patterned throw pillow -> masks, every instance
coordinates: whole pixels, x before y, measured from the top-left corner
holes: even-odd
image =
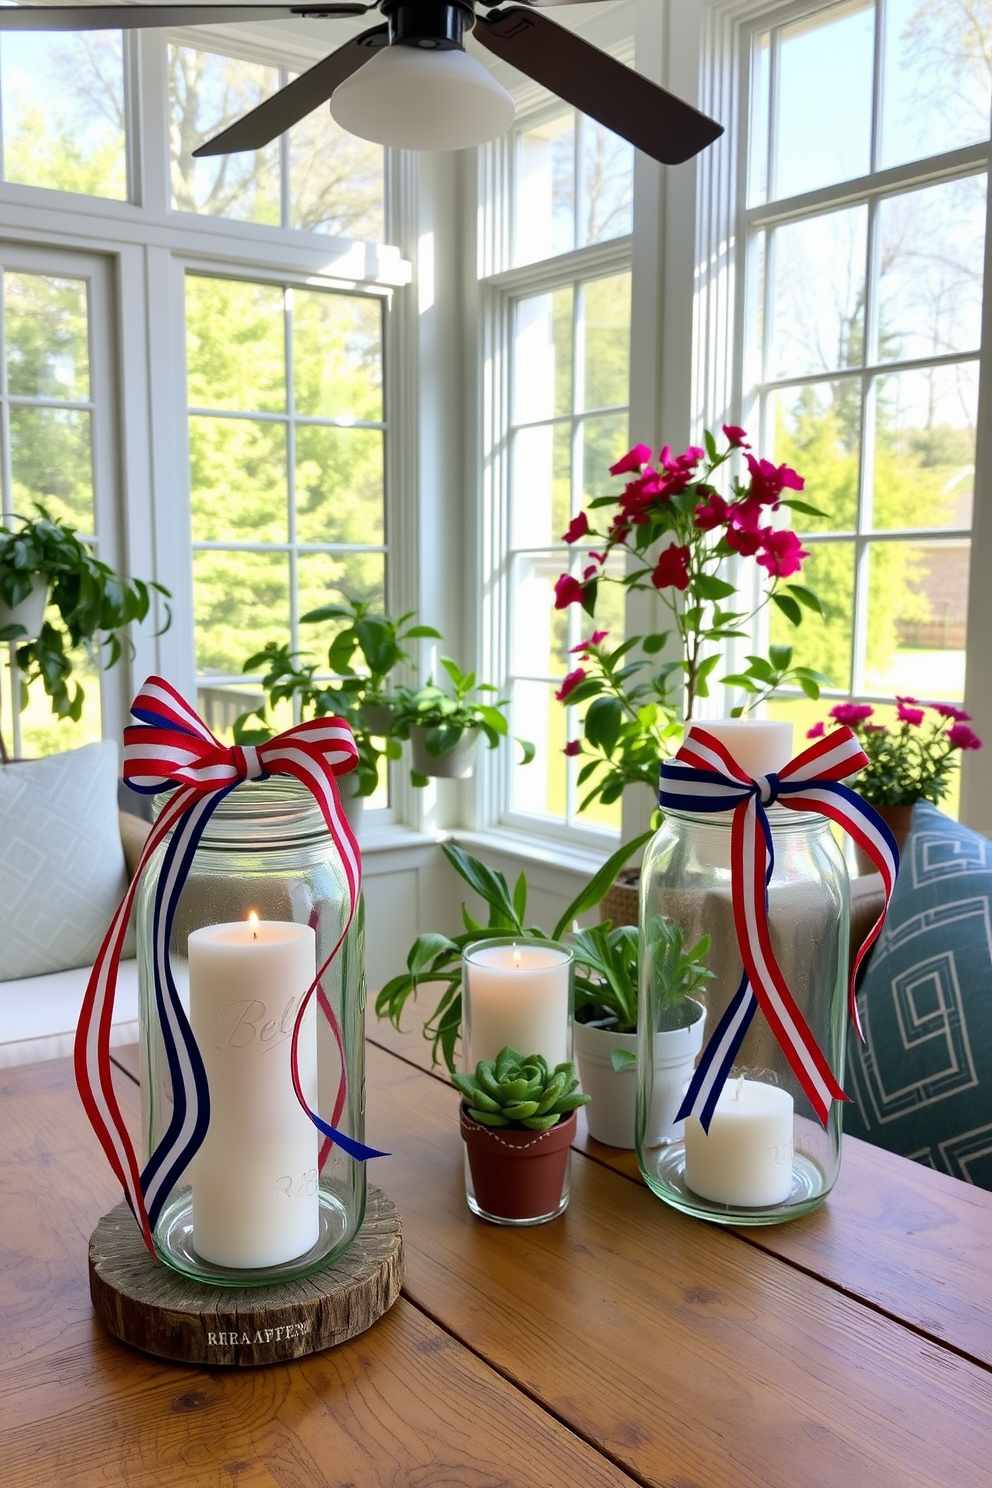
[[[848,1043],[847,1090],[853,1102],[845,1106],[844,1129],[848,1133],[982,1187],[992,1190],[992,843],[922,801],[914,807],[911,834],[904,853],[887,920],[873,954],[858,998],[867,1043],[852,1035]]]
[[[0,982],[85,966],[93,961],[127,883],[117,808],[117,747],[109,740],[57,755],[0,766]]]

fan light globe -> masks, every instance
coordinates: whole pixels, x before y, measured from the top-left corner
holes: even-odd
[[[392,44],[340,85],[331,96],[330,111],[338,124],[352,134],[381,144],[420,150],[453,150],[479,145],[506,131],[514,121],[515,109],[510,95],[481,64],[461,50],[432,50]]]

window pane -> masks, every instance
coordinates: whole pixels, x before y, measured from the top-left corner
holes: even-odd
[[[988,59],[992,50],[992,17],[986,4],[926,4],[916,0],[886,0],[886,25],[883,61],[882,166],[886,167],[952,150],[988,138],[992,86]]]
[[[579,114],[579,150],[580,190],[577,241],[579,247],[610,240],[631,233],[632,227],[634,147],[595,121]]]
[[[383,416],[382,389],[382,303],[376,298],[293,290],[294,388],[296,412],[306,415],[380,422]]]
[[[567,711],[554,697],[554,687],[537,682],[519,681],[513,685],[511,700],[511,726],[513,734],[531,741],[535,747],[535,759],[526,767],[513,769],[511,777],[511,809],[532,816],[548,817],[564,820],[566,811],[566,758],[563,753],[569,722]]]
[[[772,233],[773,270],[769,377],[776,379],[834,370],[862,364],[864,348],[864,315],[867,238],[867,207],[861,206],[817,216],[783,226]]]
[[[201,674],[241,675],[245,660],[270,640],[281,644],[290,640],[289,583],[289,559],[285,553],[200,551],[193,555],[196,665]]]
[[[8,389],[11,395],[79,401],[90,399],[88,336],[87,292],[86,281],[28,273],[8,272],[4,276],[4,320]]]
[[[826,18],[809,18],[783,29],[780,42],[773,198],[787,197],[867,174],[870,166],[871,122],[875,17],[873,4],[856,3],[829,9]]]
[[[587,282],[580,288],[577,332],[583,347],[583,389],[577,389],[576,407],[590,409],[625,406],[629,401],[631,274],[622,274],[614,277]]]
[[[750,108],[748,189],[748,205],[765,202],[768,189],[768,160],[771,52],[771,34],[767,32],[754,38],[752,54]]]
[[[51,34],[5,33],[0,41],[0,98],[2,102],[3,177],[8,181],[120,200],[127,198],[124,62],[120,31]]]
[[[384,149],[380,146],[357,138],[340,129],[325,106],[314,111],[288,133],[291,227],[377,242],[384,242]]]
[[[102,721],[99,666],[83,646],[69,652],[73,668],[72,683],[82,685],[85,694],[82,716],[78,722],[68,719],[57,719],[52,712],[50,699],[37,682],[31,689],[27,708],[19,715],[22,755],[27,758],[46,756],[78,748],[88,743],[99,741],[102,735]],[[4,703],[5,715],[0,721],[8,749],[11,744],[11,718],[6,710],[10,707],[9,647],[5,645],[0,648],[0,694]]]
[[[620,482],[609,474],[610,469],[629,448],[629,415],[625,413],[599,415],[581,420],[578,452],[582,465],[577,484],[581,493],[580,504],[585,505],[591,500],[604,495],[617,496],[622,488]]]
[[[876,381],[873,524],[876,530],[923,527],[969,528],[972,520],[979,369],[975,363],[889,375]]]
[[[169,79],[171,118],[171,164],[172,206],[179,210],[279,226],[281,218],[279,147],[278,139],[260,150],[196,160],[191,157],[193,150],[279,90],[279,74],[276,68],[189,47],[169,45]]]
[[[189,274],[186,279],[186,326],[188,402],[194,407],[266,412],[284,411],[286,400],[284,291],[279,287]]]
[[[296,537],[302,543],[324,542],[360,544],[383,543],[383,435],[378,431],[301,424],[296,431]]]
[[[515,547],[543,547],[561,540],[573,516],[571,498],[572,430],[569,421],[518,430],[512,436],[511,461],[511,545]]]
[[[385,604],[385,556],[380,553],[346,553],[318,553],[301,554],[298,560],[299,610],[301,615],[326,604],[340,603],[345,599],[366,602],[381,612]],[[321,624],[309,624],[301,627],[300,644],[310,657],[320,656],[325,663],[327,649],[334,634],[344,627],[344,622],[326,622]]]
[[[879,204],[880,262],[878,360],[920,358],[978,349],[981,339],[982,292],[987,180],[984,174],[889,198]]]
[[[575,114],[571,110],[520,133],[517,138],[515,184],[515,264],[525,264],[572,250],[575,244]]]
[[[192,416],[189,425],[192,522],[193,541],[261,541],[284,542],[288,540],[288,505],[286,427],[280,423],[263,423],[247,419]]]
[[[514,560],[511,583],[513,599],[510,616],[511,638],[511,671],[519,675],[538,677],[563,676],[570,668],[569,647],[572,643],[569,612],[554,610],[554,585],[559,575],[569,567],[568,555],[550,553],[521,556]]]
[[[970,548],[966,540],[927,544],[877,543],[870,547],[866,689],[897,695],[911,695],[926,700],[960,701],[963,697]]]
[[[824,513],[822,517],[797,512],[792,523],[800,532],[849,531],[856,529],[858,501],[862,380],[858,377],[785,389],[771,395],[768,424],[772,456],[776,464],[784,463],[797,470],[806,480],[801,499]]]
[[[520,300],[515,308],[513,356],[513,423],[533,422],[572,412],[573,290],[568,288]]]
[[[91,415],[86,411],[17,406],[10,408],[10,447],[14,510],[23,515],[31,513],[31,502],[42,502],[56,518],[65,520],[85,534],[95,531],[91,443]]]
[[[815,668],[827,676],[832,687],[846,693],[851,690],[851,654],[854,605],[855,551],[853,542],[822,542],[809,544],[810,557],[804,562],[800,581],[817,594],[823,606],[825,619],[822,625],[814,620],[796,630],[775,610],[771,617],[769,628],[772,642],[794,646],[794,662]]]

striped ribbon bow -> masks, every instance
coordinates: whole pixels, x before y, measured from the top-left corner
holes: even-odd
[[[825,1124],[832,1099],[847,1099],[792,995],[772,950],[767,911],[767,888],[774,866],[772,837],[766,808],[776,803],[793,811],[817,812],[838,823],[870,857],[882,875],[886,905],[856,955],[849,982],[849,1011],[860,1036],[855,990],[858,967],[882,928],[900,857],[892,833],[873,808],[842,782],[868,763],[852,731],[843,725],[821,738],[776,773],[750,778],[722,742],[695,724],[674,760],[662,763],[659,798],[662,809],[700,813],[732,812],[731,853],[731,886],[734,921],[744,969],[740,985],[703,1052],[676,1119],[695,1114],[707,1132],[721,1090],[759,1004],[821,1122]]]
[[[293,1034],[291,1063],[294,1088],[301,1104],[324,1137],[361,1161],[381,1154],[335,1129],[307,1105],[298,1071],[298,1036],[309,1001],[348,933],[361,889],[361,860],[356,840],[344,814],[335,777],[354,769],[358,756],[351,730],[344,720],[330,717],[304,722],[258,746],[223,746],[168,681],[150,676],[130,709],[139,722],[124,729],[124,779],[133,790],[145,794],[172,791],[145,843],[134,876],[105,937],[88,982],[76,1034],[74,1058],[77,1084],[89,1119],[119,1180],[153,1257],[152,1231],[170,1191],[204,1140],[211,1109],[205,1069],[173,977],[168,949],[178,901],[203,830],[220,802],[243,781],[265,780],[276,774],[293,776],[308,788],[317,802],[342,862],[348,887],[348,913],[343,931],[301,1002]],[[109,1044],[120,957],[138,884],[150,857],[167,838],[153,914],[153,962],[156,1005],[172,1082],[174,1112],[165,1135],[141,1172],[112,1086]],[[325,997],[317,996],[326,1017],[330,1010]]]

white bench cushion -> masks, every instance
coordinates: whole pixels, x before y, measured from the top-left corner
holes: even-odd
[[[0,983],[0,1067],[72,1055],[76,1028],[91,967],[84,967]],[[115,1045],[137,1042],[138,1037],[138,980],[136,959],[121,961],[110,1042]]]

